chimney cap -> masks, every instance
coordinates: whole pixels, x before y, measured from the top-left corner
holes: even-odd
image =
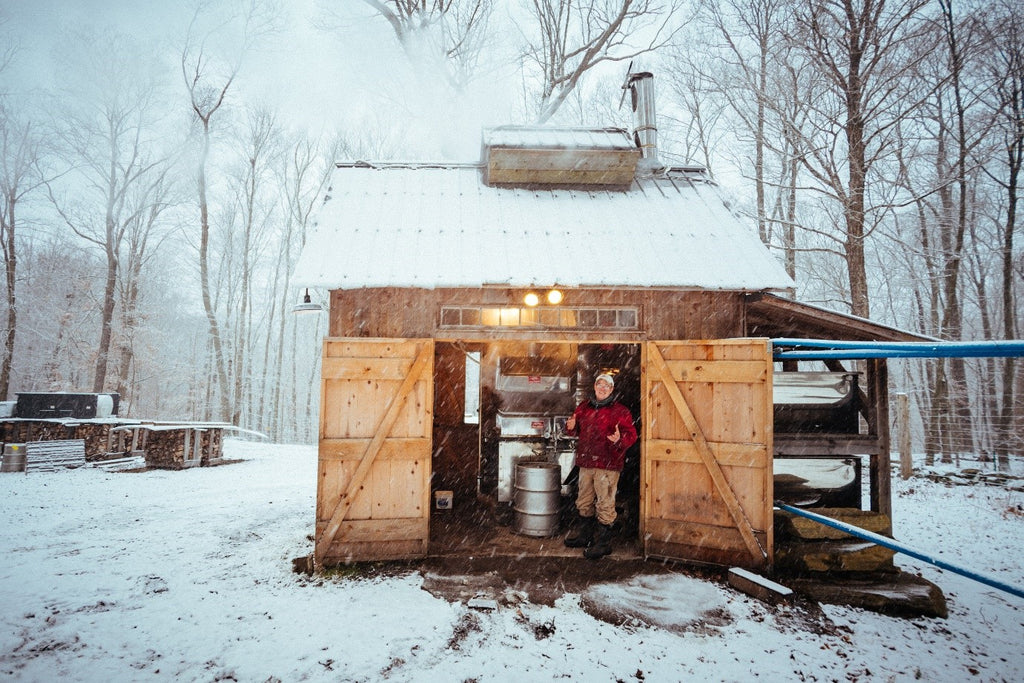
[[[640,72],[631,72],[628,77],[626,87],[630,86],[636,81],[654,77],[654,73],[647,71],[642,71]]]

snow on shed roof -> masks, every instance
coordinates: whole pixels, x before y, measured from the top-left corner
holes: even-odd
[[[695,169],[671,169],[655,177],[636,178],[628,190],[504,188],[486,186],[481,179],[481,164],[367,163],[339,163],[296,266],[296,286],[347,290],[366,287],[597,286],[661,287],[751,291],[792,288],[794,284],[751,227],[729,211],[714,184]]]
[[[484,130],[484,144],[492,147],[588,149],[635,149],[635,145],[627,132],[620,128],[592,128],[537,126],[502,126]]]

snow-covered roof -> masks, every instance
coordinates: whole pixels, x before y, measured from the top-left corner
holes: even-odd
[[[485,145],[491,147],[592,149],[607,149],[632,150],[636,147],[625,129],[618,128],[588,128],[541,126],[501,126],[485,130],[483,134]]]
[[[759,239],[753,226],[732,213],[706,175],[693,169],[671,169],[654,177],[637,177],[628,190],[507,188],[486,186],[482,179],[481,164],[372,163],[339,163],[296,266],[296,286],[347,290],[366,287],[597,286],[660,287],[753,291],[793,288],[793,281]]]

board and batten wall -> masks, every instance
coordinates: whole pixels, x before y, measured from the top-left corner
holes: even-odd
[[[331,291],[329,337],[496,339],[528,334],[531,338],[586,341],[593,337],[608,338],[609,330],[546,329],[531,327],[503,327],[482,329],[439,330],[441,306],[482,306],[523,307],[523,297],[531,289],[484,287],[480,288],[368,288]],[[744,335],[744,292],[625,288],[565,288],[563,306],[635,307],[639,309],[639,329],[634,331],[615,331],[615,336],[624,340],[658,339],[667,340],[735,338]],[[545,292],[542,287],[531,291]]]

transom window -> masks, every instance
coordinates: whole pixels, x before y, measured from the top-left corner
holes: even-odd
[[[441,310],[441,328],[472,328],[517,327],[596,330],[637,330],[639,326],[639,307],[513,307],[471,306],[443,306]]]

